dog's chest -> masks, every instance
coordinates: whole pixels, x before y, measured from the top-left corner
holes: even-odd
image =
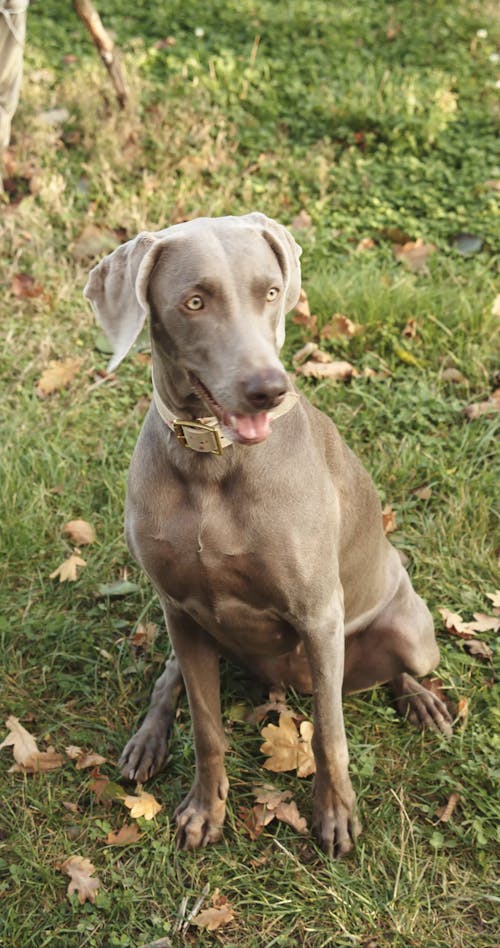
[[[290,573],[300,582],[300,566],[293,554],[293,544],[289,535],[280,547],[281,559],[276,563],[276,531],[286,528],[251,508],[245,511],[207,494],[195,504],[178,506],[177,511],[170,509],[155,544],[153,559],[154,576],[147,561],[144,565],[156,584],[172,603],[186,611],[229,650],[245,653],[279,653],[289,650],[296,643],[296,636],[288,622],[282,617],[289,612],[290,602],[284,591],[291,588]]]

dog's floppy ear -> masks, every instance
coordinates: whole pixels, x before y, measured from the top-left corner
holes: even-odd
[[[285,316],[296,304],[300,296],[301,284],[301,273],[299,260],[302,250],[288,230],[282,225],[260,213],[253,213],[247,216],[260,227],[263,237],[267,240],[277,257],[283,274],[285,289],[284,299],[276,331],[276,337],[278,348],[282,347],[285,336]]]
[[[142,328],[149,311],[147,292],[149,277],[159,252],[167,241],[166,230],[155,233],[144,232],[116,249],[91,270],[83,295],[90,301],[98,322],[113,345],[114,353],[108,367],[108,371],[115,369],[131,348]]]

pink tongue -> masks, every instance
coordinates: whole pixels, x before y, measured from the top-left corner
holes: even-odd
[[[234,415],[231,420],[234,421],[233,427],[241,437],[248,440],[263,439],[267,437],[270,433],[270,424],[269,417],[267,412],[263,412],[255,415]]]

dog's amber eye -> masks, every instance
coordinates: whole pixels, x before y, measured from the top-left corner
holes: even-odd
[[[202,298],[198,295],[194,295],[186,300],[185,303],[186,308],[192,311],[199,311],[204,307],[204,303]]]
[[[275,287],[271,287],[268,292],[266,298],[267,301],[274,301],[278,296],[280,292],[279,288]]]

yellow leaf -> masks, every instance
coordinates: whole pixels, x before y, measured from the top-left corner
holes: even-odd
[[[95,868],[89,859],[77,855],[69,857],[64,863],[57,866],[60,871],[69,876],[71,880],[68,886],[67,893],[69,897],[76,891],[78,895],[78,899],[81,904],[88,900],[94,903],[100,883],[98,877],[92,878]]]
[[[83,568],[87,562],[75,553],[73,553],[58,567],[51,573],[49,578],[53,579],[58,577],[60,583],[65,582],[73,582],[77,580],[78,576],[77,572],[79,568]]]
[[[157,802],[154,796],[139,788],[140,791],[138,795],[129,795],[125,797],[123,801],[126,807],[130,809],[130,813],[131,817],[136,819],[142,817],[147,820],[151,820],[162,809],[162,805]]]
[[[303,721],[300,726],[300,738],[298,757],[297,777],[306,777],[316,772],[316,766],[312,746],[312,738],[314,729],[312,723],[308,721]]]
[[[48,368],[44,371],[37,385],[36,390],[37,395],[43,398],[63,388],[71,382],[79,371],[82,361],[80,358],[72,358],[64,360],[57,361],[51,361]]]
[[[310,722],[302,722],[299,733],[293,719],[290,715],[284,713],[280,715],[278,726],[271,724],[264,727],[261,732],[265,740],[260,749],[269,759],[263,764],[264,768],[275,772],[283,772],[297,769],[297,776],[302,777],[315,772],[315,764],[311,746],[313,726]]]
[[[87,522],[84,520],[79,519],[70,521],[63,526],[63,533],[67,534],[76,546],[81,546],[90,544],[95,542],[96,537],[94,528]]]
[[[284,772],[294,770],[298,765],[298,756],[299,734],[292,717],[286,714],[281,714],[278,725],[270,724],[262,728],[261,735],[266,739],[259,749],[269,758],[264,764],[264,768],[276,772]]]

